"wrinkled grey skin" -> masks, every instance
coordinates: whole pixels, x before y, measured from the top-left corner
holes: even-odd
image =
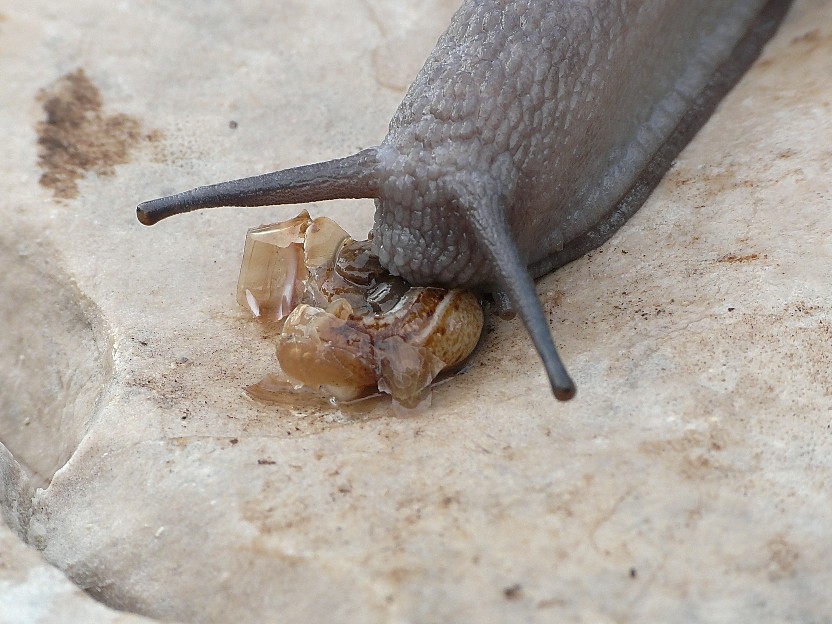
[[[347,158],[198,189],[139,205],[139,220],[149,225],[167,216],[203,207],[289,203],[348,197],[375,197],[374,245],[384,266],[412,283],[502,290],[522,317],[545,364],[556,397],[570,399],[575,390],[558,357],[531,280],[601,244],[640,206],[672,161],[759,52],[790,4],[787,0],[470,0],[463,4],[405,96],[380,147]]]

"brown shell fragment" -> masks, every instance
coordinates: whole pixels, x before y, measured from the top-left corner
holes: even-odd
[[[447,365],[428,348],[410,343],[398,336],[391,336],[381,342],[378,348],[378,370],[379,376],[377,384],[378,389],[389,394],[405,407],[415,407],[421,400],[424,391]]]
[[[282,333],[277,340],[277,357],[284,372],[293,380],[308,386],[325,388],[330,394],[341,400],[351,400],[365,394],[365,389],[375,385],[377,377],[373,360],[373,347],[370,335],[353,327],[347,322],[324,310],[301,303],[287,319]]]

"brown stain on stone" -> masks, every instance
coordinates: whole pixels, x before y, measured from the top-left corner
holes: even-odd
[[[796,573],[796,569],[800,555],[796,546],[789,541],[782,535],[778,535],[768,541],[767,546],[769,561],[768,577],[772,582],[794,577]]]
[[[728,254],[718,259],[717,262],[722,263],[732,264],[743,263],[751,262],[759,259],[760,257],[758,253],[753,253],[744,255]]]
[[[130,151],[142,141],[157,141],[160,137],[158,131],[145,133],[139,120],[123,113],[109,114],[104,113],[101,93],[81,68],[62,77],[39,93],[37,101],[41,102],[46,119],[37,123],[40,166],[43,171],[39,181],[41,185],[52,190],[56,198],[71,199],[78,196],[78,180],[90,172],[103,176],[113,176],[116,165],[128,163]]]
[[[813,48],[818,46],[825,39],[820,29],[816,28],[793,38],[790,42],[790,45],[807,45]]]
[[[638,447],[640,452],[656,460],[662,460],[672,465],[679,474],[687,480],[703,481],[713,478],[720,479],[734,468],[722,462],[720,454],[731,443],[731,433],[720,427],[712,426],[706,431],[687,430],[681,437],[659,440],[643,441]]]

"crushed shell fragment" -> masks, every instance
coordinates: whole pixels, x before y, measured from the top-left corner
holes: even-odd
[[[286,222],[251,229],[247,236],[236,300],[261,321],[284,323],[276,339],[278,362],[289,380],[345,401],[384,391],[404,406],[414,406],[423,401],[426,390],[441,372],[460,366],[478,343],[484,320],[479,298],[469,291],[410,286],[381,268],[367,241],[354,241],[333,221],[323,217],[313,220],[306,211]]]

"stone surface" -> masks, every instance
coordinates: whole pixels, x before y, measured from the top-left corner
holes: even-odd
[[[8,0],[0,10],[0,108],[6,149],[1,151],[0,310],[0,478],[5,526],[0,527],[0,622],[139,622],[147,619],[201,622],[818,621],[832,620],[832,494],[832,287],[828,281],[832,258],[832,1],[798,0],[779,35],[640,212],[607,246],[539,282],[562,354],[579,385],[579,396],[567,405],[554,402],[533,348],[518,321],[494,323],[471,371],[436,390],[431,411],[400,418],[383,402],[363,412],[311,406],[268,406],[249,400],[242,389],[268,372],[273,352],[233,299],[245,231],[253,225],[289,218],[297,207],[207,211],[144,228],[134,220],[136,202],[199,184],[352,153],[379,141],[402,93],[454,9],[453,0],[238,3],[117,3]],[[370,202],[335,202],[311,205],[362,237],[373,219]]]
[[[43,560],[33,549],[26,546],[12,528],[24,535],[21,524],[28,518],[29,509],[24,497],[31,500],[32,491],[27,487],[21,471],[6,448],[0,445],[0,485],[3,495],[2,502],[3,514],[10,526],[0,524],[0,624],[76,624],[82,622],[91,622],[103,624],[148,624],[154,620],[113,610],[92,600],[77,586],[72,583],[59,571]]]

